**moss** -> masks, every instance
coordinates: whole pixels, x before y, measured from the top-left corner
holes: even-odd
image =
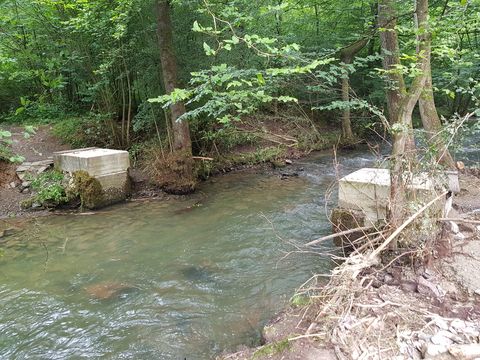
[[[300,307],[311,304],[312,300],[311,298],[305,295],[294,295],[291,300],[291,304],[296,307]]]
[[[73,196],[78,196],[80,199],[82,208],[94,209],[99,207],[104,206],[105,200],[104,193],[101,185],[99,181],[93,177],[89,175],[86,171],[81,170],[73,173],[72,182],[72,186],[70,190]]]
[[[269,344],[262,347],[254,353],[252,359],[256,359],[263,356],[269,356],[283,352],[291,347],[291,345],[287,338],[285,339],[280,341]]]

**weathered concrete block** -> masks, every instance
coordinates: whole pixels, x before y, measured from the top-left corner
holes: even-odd
[[[80,188],[87,186],[87,192],[92,192],[92,194],[84,194],[83,205],[89,208],[98,208],[124,200],[130,192],[130,180],[128,172],[130,165],[129,156],[127,151],[95,148],[88,148],[54,153],[54,159],[55,167],[60,170],[74,175],[74,180],[77,174],[77,182],[81,183]],[[99,189],[92,190],[86,185],[91,184],[87,177],[94,178],[98,185],[94,185]]]
[[[339,194],[338,207],[346,209],[362,211],[365,215],[366,225],[386,219],[389,206],[390,194],[390,171],[387,169],[363,168],[346,176],[339,181]],[[410,174],[404,174],[406,182],[406,195],[409,200],[430,200],[436,195],[435,184],[426,174],[422,174],[414,176]],[[441,200],[438,205],[441,205]]]
[[[115,173],[126,172],[130,166],[129,156],[127,151],[108,149],[90,148],[65,151],[54,153],[54,159],[55,167],[63,171],[72,172],[83,170],[87,172],[94,177]]]

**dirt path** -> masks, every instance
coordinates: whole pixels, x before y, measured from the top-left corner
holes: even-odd
[[[28,138],[24,138],[24,132],[22,127],[14,126],[1,126],[12,133],[12,144],[11,146],[13,153],[23,156],[26,162],[33,162],[52,158],[55,151],[67,150],[69,147],[63,144],[53,135],[50,126],[41,126],[37,128],[36,133]],[[29,191],[21,192],[21,181],[17,176],[15,170],[18,165],[0,163],[0,219],[32,215],[38,216],[39,213],[26,212],[21,209],[20,202],[30,196]]]

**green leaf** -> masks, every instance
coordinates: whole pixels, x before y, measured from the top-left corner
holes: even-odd
[[[204,50],[207,56],[215,55],[215,51],[205,42],[204,41],[203,46]]]
[[[0,130],[0,139],[4,138],[8,138],[12,136],[11,132],[6,130]]]
[[[257,73],[257,79],[258,83],[262,86],[264,86],[266,83],[262,74],[261,73]]]
[[[14,155],[9,158],[9,161],[13,163],[20,163],[24,162],[25,158],[23,156],[19,155]]]
[[[199,25],[198,21],[194,21],[192,30],[195,32],[201,32],[202,30],[202,29]]]

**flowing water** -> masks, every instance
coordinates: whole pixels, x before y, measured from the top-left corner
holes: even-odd
[[[267,174],[247,172],[227,175],[202,184],[200,190],[192,197],[164,201],[136,202],[118,206],[87,216],[70,215],[39,218],[24,231],[7,238],[3,244],[4,256],[0,258],[0,359],[58,359],[73,358],[150,359],[210,359],[223,350],[234,350],[240,344],[252,345],[258,341],[261,326],[287,303],[297,287],[315,272],[324,272],[331,267],[328,258],[313,254],[285,254],[295,250],[290,241],[306,242],[331,231],[326,216],[325,192],[329,192],[336,175],[335,170],[345,173],[371,164],[374,158],[359,152],[339,158],[341,168],[334,168],[330,154],[320,154],[296,163],[283,171],[297,172],[299,176],[281,176],[281,172]],[[332,191],[332,204],[337,195]]]

